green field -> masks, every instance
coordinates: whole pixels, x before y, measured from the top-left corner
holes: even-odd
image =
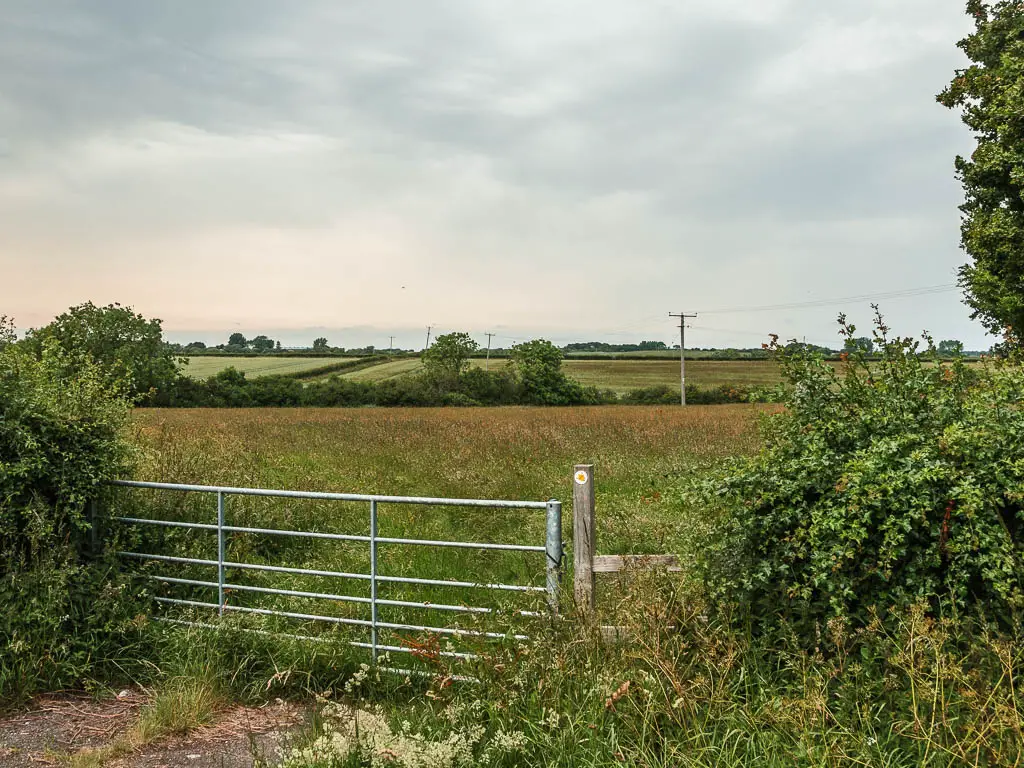
[[[367,604],[341,601],[340,595],[367,600],[369,559],[367,542],[273,536],[266,528],[367,535],[368,503],[225,495],[226,561],[344,573],[331,576],[226,567],[226,606],[294,612],[291,618],[226,611],[223,632],[168,628],[160,661],[170,708],[190,705],[171,684],[183,679],[198,692],[262,702],[293,694],[371,710],[421,745],[476,732],[475,758],[396,764],[377,741],[367,760],[326,760],[311,753],[288,768],[352,765],[540,765],[650,768],[771,765],[1011,765],[1020,754],[1021,705],[1008,671],[1018,663],[1010,645],[976,646],[981,663],[962,655],[939,624],[911,616],[918,624],[873,633],[868,655],[827,657],[780,637],[767,647],[754,645],[744,631],[710,617],[691,557],[718,525],[711,510],[691,506],[682,490],[688,480],[759,449],[758,417],[772,406],[578,408],[138,409],[133,415],[141,450],[137,479],[232,486],[448,497],[561,500],[567,545],[561,619],[552,621],[539,594],[499,593],[478,588],[483,583],[544,585],[543,553],[430,548],[395,542],[380,543],[378,575],[466,581],[464,586],[378,582],[382,621],[402,624],[404,629],[378,625],[379,641],[394,647],[383,663],[401,667],[402,676],[355,670],[369,656],[343,643],[367,640],[367,631],[344,623],[370,620]],[[599,575],[596,622],[574,614],[572,607],[572,468],[575,463],[595,464],[597,551],[602,554],[676,553],[684,567],[681,573]],[[378,503],[381,537],[537,545],[544,541],[544,510],[493,510]],[[211,523],[216,520],[216,498],[207,495],[125,489],[115,502],[122,515]],[[138,534],[130,523],[125,543],[139,551],[213,559],[218,548],[215,532],[162,528]],[[158,596],[208,602],[217,600],[212,565],[156,565],[151,571],[173,576],[177,583],[146,582]],[[438,636],[421,626],[503,633],[500,638]],[[323,734],[322,744],[346,752],[313,716],[305,740]],[[217,621],[209,607],[171,608],[180,617]],[[609,642],[600,625],[621,627],[628,642]],[[928,760],[934,743],[948,749],[950,760]],[[991,745],[992,760],[973,760],[981,741]],[[831,643],[853,642],[830,622]],[[452,673],[477,675],[479,684],[453,682]],[[307,621],[312,612],[340,622],[335,626]],[[306,594],[259,593],[252,589],[295,590]],[[480,658],[456,661],[450,654],[469,652]],[[539,615],[519,616],[509,609],[536,609]],[[468,606],[483,606],[497,613],[470,613]]]
[[[584,385],[613,390],[620,393],[640,388],[662,385],[679,388],[679,360],[621,359],[597,360],[581,360],[568,358],[563,363],[563,371]],[[777,384],[780,380],[778,367],[773,361],[719,361],[695,360],[687,363],[687,380],[689,384],[704,388],[712,388],[724,385],[750,388]],[[353,380],[376,382],[398,377],[422,369],[419,359],[405,359],[380,364],[342,375]],[[481,367],[489,365],[491,370],[500,370],[508,363],[504,359],[493,359],[487,364],[484,360],[474,359],[471,364]]]
[[[351,372],[341,374],[344,378],[356,381],[378,382],[402,376],[421,369],[423,365],[418,358],[405,358],[391,361],[387,361]]]
[[[679,381],[679,362],[675,359],[632,359],[583,360],[567,358],[562,365],[566,373],[583,384],[622,393],[639,388],[663,385],[677,388]],[[777,365],[771,361],[723,361],[695,360],[687,362],[687,382],[706,389],[722,386],[753,387],[774,385],[780,381]],[[199,356],[191,358],[185,373],[194,378],[207,378],[232,365],[250,377],[277,374],[293,374],[336,363],[346,362],[356,358],[300,358]],[[382,362],[339,375],[355,381],[380,382],[422,370],[420,358],[404,358]],[[491,370],[501,370],[508,362],[504,359],[492,359],[489,363],[475,358],[471,364],[481,367],[489,366]]]
[[[203,379],[210,377],[232,366],[250,377],[284,374],[293,374],[333,364],[351,361],[356,358],[333,357],[311,358],[279,357],[269,356],[263,357],[196,356],[188,358],[188,364],[184,369],[185,374],[192,378]]]
[[[599,549],[610,554],[679,551],[685,540],[684,516],[669,491],[684,476],[727,456],[749,453],[759,445],[755,427],[757,406],[676,407],[435,409],[209,409],[137,410],[135,416],[148,461],[137,474],[140,479],[210,485],[459,498],[488,498],[542,501],[553,497],[565,503],[565,541],[571,541],[572,470],[575,463],[594,463],[599,502]],[[544,510],[501,510],[380,504],[380,536],[544,545]],[[529,553],[391,545],[381,549],[381,574],[543,586],[543,557]],[[226,505],[228,524],[256,528],[290,528],[367,535],[367,504],[230,496]],[[368,571],[367,547],[360,543],[296,540],[246,534],[230,538],[228,560],[358,573]],[[540,597],[432,586],[382,584],[381,598],[417,602],[532,608]],[[124,491],[122,502],[136,515],[209,522],[216,517],[214,497],[147,491]],[[229,574],[229,580],[254,586],[365,595],[366,582],[343,583],[322,577],[242,571]],[[239,593],[234,604],[365,619],[365,605]],[[144,551],[169,550],[206,560],[215,554],[215,539],[193,533],[161,532],[136,544]],[[389,608],[387,620],[422,624],[439,618],[426,610]],[[208,590],[171,585],[165,596],[209,601]],[[181,566],[173,575],[202,581],[211,575],[206,566]],[[320,626],[301,626],[305,633],[320,630]]]
[[[614,390],[619,393],[640,388],[662,385],[678,388],[680,377],[679,360],[579,360],[567,359],[562,366],[568,375],[585,385]],[[728,386],[749,388],[774,385],[781,381],[778,365],[771,361],[721,361],[693,360],[686,363],[687,384],[705,388]]]

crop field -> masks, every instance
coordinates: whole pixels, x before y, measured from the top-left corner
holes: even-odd
[[[193,356],[189,358],[184,371],[191,378],[204,379],[214,375],[232,366],[250,377],[283,374],[293,374],[322,367],[328,365],[350,361],[355,358],[332,357],[314,358],[272,357]]]
[[[379,382],[399,377],[421,369],[423,365],[418,358],[406,358],[391,361],[387,361],[351,372],[340,374],[345,378],[357,381]]]
[[[679,364],[677,359],[626,359],[582,360],[570,358],[564,361],[563,368],[568,375],[586,385],[623,393],[634,389],[661,385],[679,387]],[[726,386],[748,387],[770,386],[780,381],[777,365],[771,361],[728,361],[695,360],[687,362],[687,382],[703,388]],[[230,357],[201,356],[191,358],[185,373],[194,378],[207,378],[232,365],[250,377],[277,374],[293,374],[335,363],[345,362],[355,358],[318,358]],[[357,381],[380,382],[422,370],[422,364],[417,357],[382,362],[339,374],[345,378]],[[508,363],[503,359],[492,359],[489,363],[474,358],[472,365],[499,370]]]
[[[687,408],[629,407],[607,408],[138,410],[135,420],[147,461],[137,474],[138,479],[215,485],[464,498],[489,498],[543,501],[553,497],[564,502],[564,541],[571,541],[571,474],[574,463],[595,463],[599,552],[614,553],[680,552],[694,520],[673,492],[683,478],[727,457],[754,452],[759,444],[755,405]],[[380,504],[378,534],[385,537],[544,545],[544,510],[489,510]],[[379,572],[384,575],[543,586],[543,553],[434,548],[397,544],[380,547]],[[362,535],[368,534],[368,504],[228,496],[227,524],[256,528],[291,528]],[[366,543],[285,539],[255,534],[237,534],[228,539],[228,561],[367,573],[369,561]],[[381,585],[381,598],[426,603],[524,609],[536,607],[542,596],[390,583]],[[119,501],[131,515],[210,523],[216,520],[214,497],[165,491],[127,490]],[[367,597],[367,582],[313,576],[243,571],[228,574],[228,580],[246,585]],[[240,593],[231,595],[232,604],[359,619],[369,612],[366,605]],[[216,554],[216,539],[205,532],[160,529],[157,535],[143,530],[134,545],[144,551],[174,551],[207,560]],[[425,625],[440,620],[425,609],[391,607],[383,620]],[[205,588],[172,586],[164,595],[201,601],[216,600]],[[209,566],[175,566],[173,576],[209,581]],[[480,626],[477,617],[454,617],[464,628]],[[403,643],[402,637],[386,637],[384,642]]]
[[[567,374],[585,385],[614,390],[620,393],[635,389],[661,385],[672,386],[678,389],[680,373],[679,360],[575,360],[569,359],[562,364]],[[772,361],[723,361],[693,360],[686,363],[687,384],[712,389],[720,386],[751,387],[771,386],[781,381],[777,364]]]
[[[582,360],[567,358],[563,363],[563,370],[571,377],[588,386],[613,390],[620,393],[640,388],[662,385],[679,388],[679,359],[652,360],[648,359],[635,359]],[[780,380],[778,367],[773,361],[722,361],[696,360],[687,362],[687,382],[707,389],[722,386],[754,387],[776,385]],[[405,359],[380,364],[342,375],[348,378],[365,381],[382,381],[420,370],[422,366],[418,359]],[[487,363],[483,360],[474,359],[471,364],[481,367],[489,365],[492,370],[499,370],[508,363],[502,359],[493,359]]]

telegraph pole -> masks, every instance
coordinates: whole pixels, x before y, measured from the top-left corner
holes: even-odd
[[[489,332],[485,334],[488,337],[487,348],[485,367],[485,370],[489,370],[489,356],[491,345],[491,339],[495,334]]]
[[[425,350],[429,348],[430,339],[432,326],[428,326],[427,328],[426,345],[424,349]]]
[[[393,353],[394,349],[394,345],[393,343],[394,337],[393,335],[389,337],[389,347],[388,351],[390,356]]]
[[[691,318],[696,318],[698,314],[688,314],[682,312],[680,313],[668,313],[672,317],[678,317],[680,321],[680,371],[681,393],[681,405],[686,406],[685,377],[685,320]]]

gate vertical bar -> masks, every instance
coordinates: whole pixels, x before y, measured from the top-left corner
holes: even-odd
[[[377,509],[377,501],[370,501],[370,564],[371,570],[370,575],[371,607],[371,646],[372,660],[376,664],[378,653],[378,631],[377,624],[379,619],[378,615],[377,554],[377,538],[378,532]]]
[[[224,495],[222,491],[217,491],[217,512],[218,560],[218,612],[221,617],[224,613],[225,596],[224,591],[225,577],[224,573],[225,551],[225,532],[224,530],[225,520]]]
[[[549,607],[553,613],[557,613],[559,608],[559,600],[561,569],[563,556],[562,531],[562,506],[560,501],[550,499],[547,503],[546,530],[546,583]]]

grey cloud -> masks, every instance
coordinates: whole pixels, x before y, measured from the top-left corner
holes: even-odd
[[[850,279],[844,259],[859,251],[868,270],[898,261],[899,278],[914,284],[941,282],[958,259],[952,155],[968,143],[958,123],[931,100],[958,59],[952,43],[965,29],[959,10],[938,14],[927,0],[760,0],[721,2],[444,2],[295,2],[224,0],[215,3],[112,0],[39,4],[30,0],[0,0],[0,223],[10,243],[159,238],[240,227],[316,230],[365,226],[366,219],[400,221],[440,270],[478,290],[499,275],[555,275],[586,263],[596,270],[595,296],[614,306],[625,289],[640,292],[660,276],[683,273],[708,286],[749,273],[758,260],[775,262],[780,282],[754,288],[786,291],[786,280],[811,278],[804,264],[834,256],[832,268],[812,276],[825,286]],[[850,49],[850,62],[819,47],[830,34]],[[937,252],[942,277],[922,276]]]

